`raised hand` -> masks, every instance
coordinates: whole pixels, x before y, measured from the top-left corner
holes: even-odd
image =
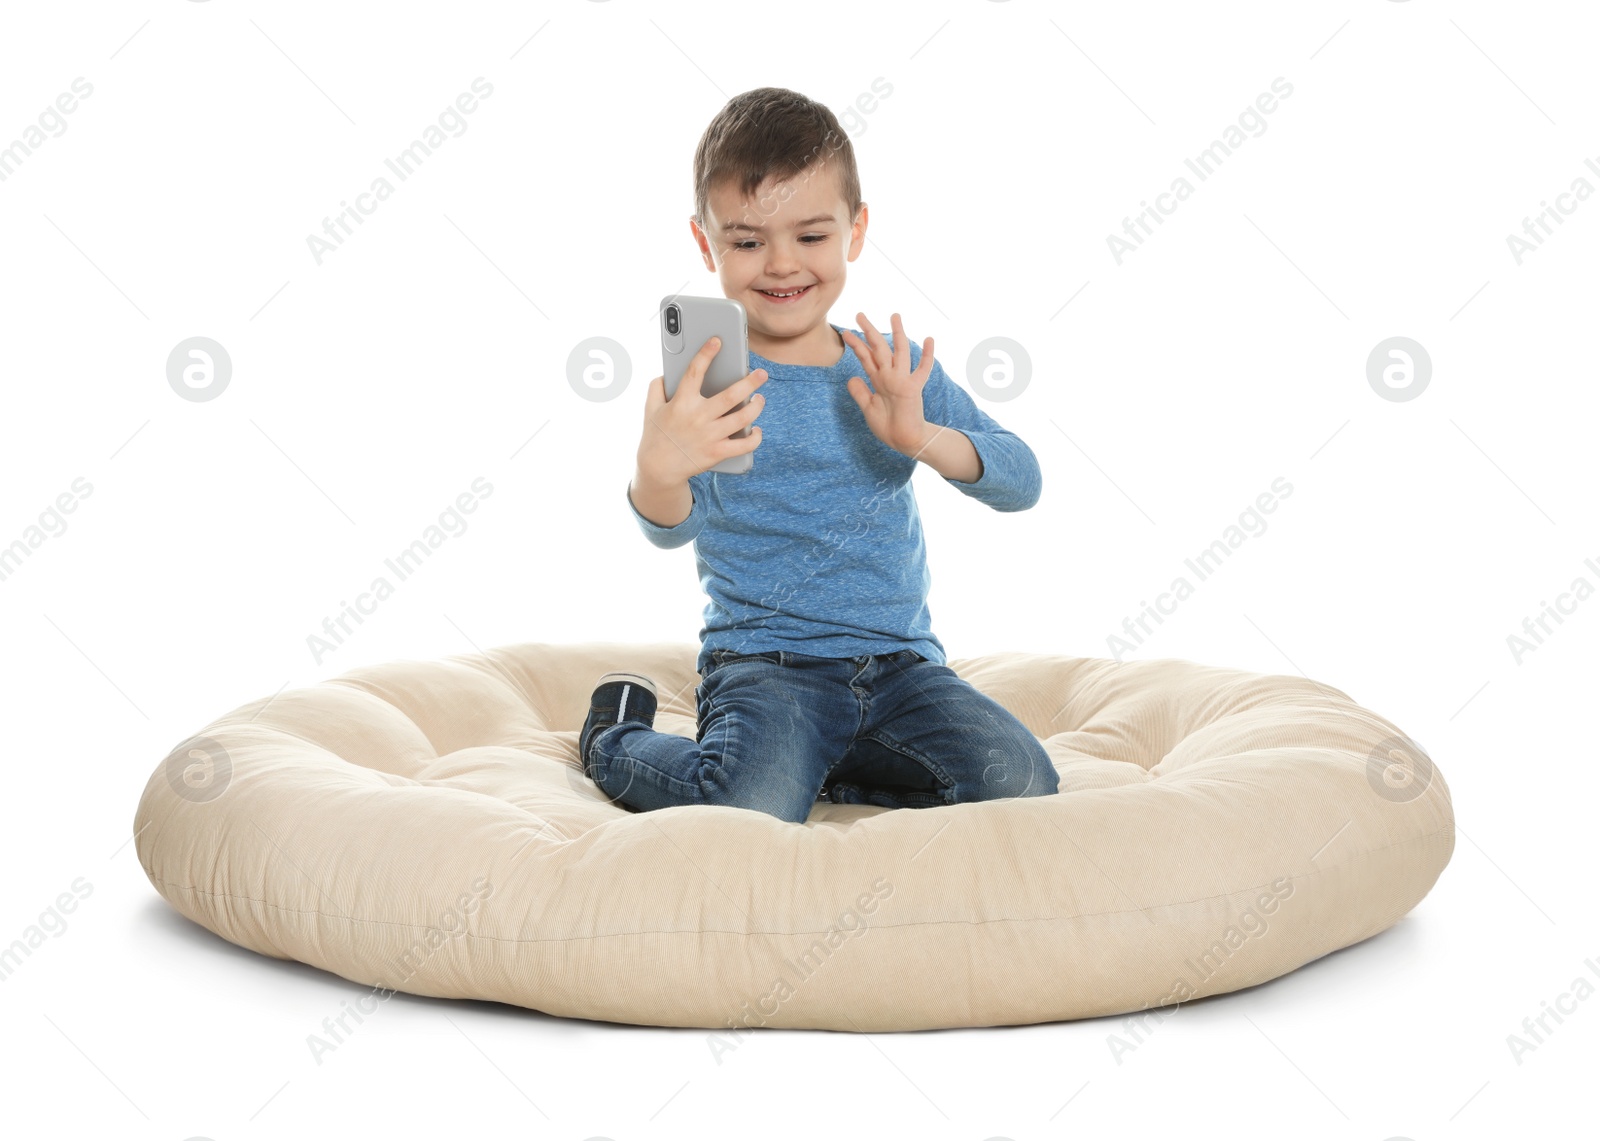
[[[847,382],[847,388],[860,409],[869,428],[877,439],[903,454],[915,456],[936,431],[924,418],[923,391],[934,364],[933,338],[924,339],[918,368],[913,372],[910,365],[910,348],[898,312],[890,316],[895,345],[891,349],[886,337],[859,311],[857,317],[871,344],[864,342],[852,332],[842,330],[841,335],[856,354],[872,382],[870,390],[864,378],[853,376]]]

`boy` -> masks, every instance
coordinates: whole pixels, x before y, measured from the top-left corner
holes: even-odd
[[[865,338],[826,321],[864,241],[867,219],[850,142],[828,108],[784,88],[760,88],[733,98],[707,127],[694,156],[696,207],[690,229],[725,295],[745,306],[753,370],[716,397],[700,396],[701,379],[718,346],[714,338],[699,350],[669,403],[661,376],[652,380],[628,504],[649,542],[667,549],[694,540],[699,577],[709,599],[701,632],[696,740],[653,730],[657,691],[649,677],[618,671],[600,677],[578,742],[584,770],[610,798],[635,812],[691,803],[743,807],[802,824],[816,800],[910,808],[1058,792],[1058,774],[1039,741],[1012,714],[949,669],[925,602],[931,580],[910,476],[924,462],[962,492],[999,511],[1027,510],[1040,494],[1040,468],[1029,446],[982,413],[934,360],[931,337],[918,350],[892,316],[893,345],[860,313]],[[753,468],[739,475],[707,471],[723,458],[753,451]],[[750,424],[748,438],[728,438]]]

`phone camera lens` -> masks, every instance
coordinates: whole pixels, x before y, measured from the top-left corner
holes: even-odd
[[[666,325],[668,333],[675,334],[678,332],[679,322],[679,310],[677,306],[673,305],[668,307],[666,311]]]

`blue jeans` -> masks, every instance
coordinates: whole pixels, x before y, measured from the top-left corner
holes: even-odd
[[[917,808],[1014,797],[1052,795],[1058,792],[1058,774],[1040,742],[1014,715],[949,669],[908,650],[873,656],[827,659],[784,650],[745,654],[716,649],[702,667],[696,694],[697,734],[695,740],[625,721],[599,732],[592,747],[595,781],[612,800],[637,811],[698,804],[740,807],[765,812],[789,822],[804,823],[815,801]]]

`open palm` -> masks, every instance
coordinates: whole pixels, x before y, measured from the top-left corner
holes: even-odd
[[[874,436],[889,447],[909,455],[921,449],[930,431],[924,415],[923,392],[934,362],[932,337],[923,342],[919,365],[914,372],[911,368],[909,344],[898,312],[890,315],[894,342],[892,349],[883,333],[868,321],[864,313],[858,312],[857,317],[870,342],[864,342],[852,332],[841,331],[841,336],[856,354],[871,381],[871,388],[859,375],[848,378],[847,387]]]

